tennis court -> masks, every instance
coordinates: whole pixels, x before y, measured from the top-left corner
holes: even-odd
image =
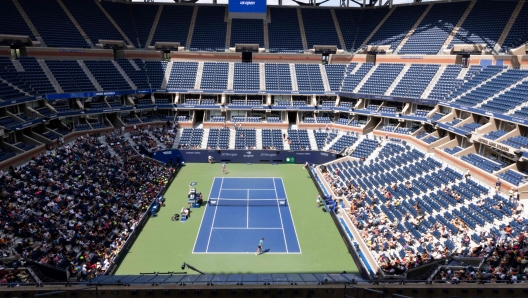
[[[210,254],[240,254],[255,253],[258,242],[261,238],[265,238],[263,252],[267,254],[300,254],[301,251],[283,182],[281,178],[222,178],[216,177],[213,182],[207,205],[193,249],[193,253]]]

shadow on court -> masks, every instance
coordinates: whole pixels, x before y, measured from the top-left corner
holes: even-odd
[[[268,249],[262,251],[260,254],[264,254],[270,252],[270,251],[269,247]]]

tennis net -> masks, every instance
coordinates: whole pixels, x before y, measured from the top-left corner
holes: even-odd
[[[221,198],[219,199],[209,199],[208,204],[211,206],[287,206],[287,199],[249,199],[251,200],[243,199],[225,199]]]

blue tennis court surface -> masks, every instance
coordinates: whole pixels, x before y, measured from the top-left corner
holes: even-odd
[[[272,254],[301,253],[284,186],[281,178],[215,178],[193,251],[193,253],[231,253],[235,254],[248,253],[255,253],[260,239],[265,237],[263,252]]]

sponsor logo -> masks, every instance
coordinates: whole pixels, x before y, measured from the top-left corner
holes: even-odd
[[[172,154],[172,151],[166,151],[162,152],[164,155],[168,155]]]
[[[240,1],[240,5],[252,6],[255,5],[255,1]]]
[[[236,153],[221,153],[221,156],[227,156],[234,157],[239,155]]]
[[[265,156],[272,157],[277,156],[277,154],[267,153],[261,153],[260,156]]]
[[[251,151],[247,151],[246,154],[251,154]]]
[[[494,114],[490,112],[486,112],[485,115],[491,116],[495,115]]]
[[[200,155],[201,153],[202,152],[198,152],[194,151],[195,152],[184,152],[188,155]]]
[[[330,156],[328,155],[330,154],[326,153],[321,152],[321,154],[320,152],[321,156]]]

